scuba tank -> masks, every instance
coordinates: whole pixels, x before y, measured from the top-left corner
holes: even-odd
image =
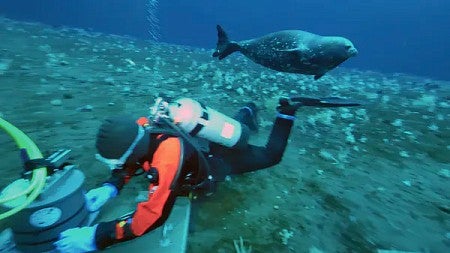
[[[234,148],[247,143],[249,135],[247,129],[242,127],[241,123],[236,120],[229,117],[194,100],[189,98],[181,98],[168,105],[168,115],[171,120],[184,131],[193,137],[199,137],[224,146]]]

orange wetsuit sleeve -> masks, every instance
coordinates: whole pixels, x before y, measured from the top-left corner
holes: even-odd
[[[149,186],[148,200],[138,204],[135,212],[131,219],[130,218],[123,220],[99,223],[96,233],[95,239],[98,249],[103,249],[115,243],[132,239],[156,228],[163,224],[169,215],[176,197],[176,193],[171,188],[172,184],[176,177],[178,171],[181,166],[182,148],[180,139],[174,137],[170,137],[160,143],[153,156],[151,167],[158,171],[158,182]]]
[[[166,211],[168,215],[169,210],[165,210],[168,204],[172,208],[175,196],[169,199],[170,195],[173,194],[171,187],[172,183],[175,179],[178,170],[180,166],[181,149],[180,140],[177,138],[169,138],[162,142],[154,153],[151,167],[155,168],[158,172],[158,181],[157,185],[151,185],[149,188],[148,201],[139,203],[131,223],[131,229],[134,235],[139,236],[143,234],[151,228],[156,228],[155,224],[161,225],[164,221],[158,222],[164,215]]]

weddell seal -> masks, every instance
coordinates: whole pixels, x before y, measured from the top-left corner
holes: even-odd
[[[354,46],[351,41],[343,37],[331,36],[322,36],[299,30],[287,30],[271,33],[261,37],[238,42],[230,41],[227,35],[221,26],[217,24],[218,38],[217,46],[213,56],[221,60],[234,52],[238,51],[256,63],[277,71],[310,75],[314,75],[314,79],[317,80],[330,70],[335,68],[349,58],[356,55],[358,51]]]

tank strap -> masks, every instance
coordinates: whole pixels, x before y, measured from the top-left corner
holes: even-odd
[[[38,168],[45,167],[47,168],[47,174],[50,175],[54,173],[55,171],[63,169],[63,168],[71,163],[66,162],[69,157],[70,150],[61,149],[54,153],[50,156],[46,158],[30,159],[27,153],[26,149],[22,148],[20,151],[20,155],[24,166],[24,171],[21,176],[25,177],[31,175],[33,171]]]
[[[23,176],[26,176],[32,173],[32,171],[38,168],[45,167],[47,168],[47,173],[52,173],[59,168],[57,168],[45,158],[40,158],[36,159],[31,159],[24,162],[24,169]]]
[[[189,135],[194,137],[195,136],[200,132],[205,125],[200,123],[196,123],[198,124],[190,131]],[[208,114],[206,106],[203,103],[199,102],[198,102],[202,108],[202,114],[201,118],[205,120],[205,121],[209,120],[209,114]]]

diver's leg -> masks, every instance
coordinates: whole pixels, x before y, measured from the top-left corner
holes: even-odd
[[[240,138],[236,144],[231,149],[238,150],[242,150],[247,148],[249,139],[251,132],[257,132],[258,128],[257,115],[257,109],[255,103],[250,102],[238,110],[238,112],[232,117],[241,123],[242,130]]]
[[[257,111],[256,104],[252,102],[248,103],[244,106],[245,107],[240,108],[238,112],[235,114],[233,118],[240,122],[242,124],[246,126],[251,130],[253,131],[257,131],[258,129],[257,115]]]

